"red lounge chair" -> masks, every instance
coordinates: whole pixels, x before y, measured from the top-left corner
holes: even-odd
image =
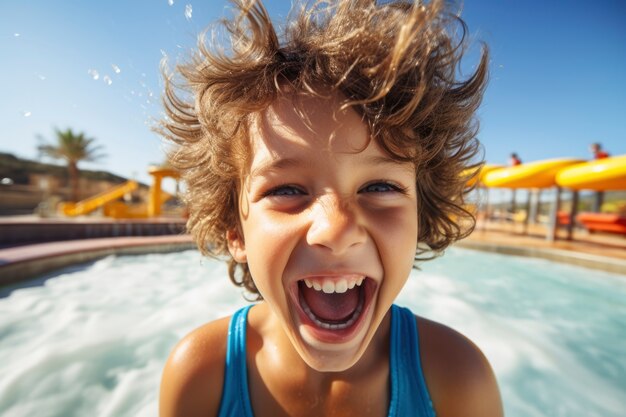
[[[622,234],[626,234],[626,216],[610,213],[580,213],[577,217],[577,221],[585,227],[590,232],[599,231]]]

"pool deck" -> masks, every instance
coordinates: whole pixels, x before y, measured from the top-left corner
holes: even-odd
[[[558,230],[556,241],[547,241],[545,227],[536,225],[530,225],[525,232],[523,225],[511,223],[501,223],[491,222],[487,224],[478,224],[474,232],[466,239],[456,244],[461,247],[513,255],[535,257],[626,275],[626,236],[617,234],[599,233],[591,234],[584,230],[575,230],[572,240],[567,240],[565,230]]]
[[[75,218],[49,217],[43,218],[32,215],[23,215],[19,216],[0,216],[0,248],[5,248],[42,243],[72,240],[130,236],[149,236],[178,235],[184,233],[186,220],[179,217],[161,217],[130,219],[119,219],[115,220],[96,216],[84,216]]]
[[[626,236],[602,234],[589,234],[584,231],[577,231],[573,240],[560,239],[550,242],[545,239],[545,230],[540,227],[530,227],[527,233],[514,224],[489,223],[487,226],[479,224],[471,236],[456,244],[460,247],[514,255],[537,257],[626,275]],[[0,249],[0,286],[27,280],[70,265],[89,262],[110,255],[126,255],[169,252],[194,248],[194,243],[189,235],[165,235],[163,236],[134,236],[71,240],[26,245]]]

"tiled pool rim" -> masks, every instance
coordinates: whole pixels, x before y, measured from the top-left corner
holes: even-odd
[[[134,255],[152,253],[162,253],[179,251],[196,248],[190,235],[167,235],[163,236],[125,237],[73,240],[44,243],[13,247],[0,250],[0,287],[32,279],[42,275],[69,266],[89,262],[112,255]]]

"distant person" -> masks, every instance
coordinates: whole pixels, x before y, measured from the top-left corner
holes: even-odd
[[[509,160],[509,165],[512,166],[516,166],[522,164],[522,162],[521,160],[516,153],[511,153]]]
[[[610,156],[608,152],[602,149],[602,145],[600,143],[596,142],[591,144],[589,148],[591,153],[593,154],[593,158],[597,160],[597,159],[601,159],[606,158]]]

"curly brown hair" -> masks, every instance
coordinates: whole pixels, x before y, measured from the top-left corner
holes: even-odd
[[[221,22],[230,40],[227,50],[216,47],[217,41],[207,46],[205,36],[200,37],[198,51],[189,62],[176,67],[182,83],[164,69],[166,119],[161,122],[160,132],[175,144],[169,152],[170,163],[179,170],[187,185],[188,227],[203,254],[228,259],[230,280],[260,297],[246,264],[237,264],[228,253],[227,233],[239,230],[238,192],[249,158],[248,130],[253,117],[262,112],[282,94],[294,92],[326,97],[329,91],[344,98],[342,107],[353,107],[369,125],[372,139],[395,159],[415,163],[419,207],[418,260],[431,257],[470,233],[474,226],[474,217],[465,207],[468,173],[480,165],[475,112],[481,100],[487,77],[488,50],[484,44],[476,71],[465,80],[459,80],[460,62],[466,48],[467,27],[459,17],[447,11],[443,0],[433,0],[429,3],[398,1],[377,4],[375,0],[356,0],[315,2],[312,6],[297,8],[287,21],[283,35],[279,37],[262,3],[254,0],[233,0],[236,16]]]

